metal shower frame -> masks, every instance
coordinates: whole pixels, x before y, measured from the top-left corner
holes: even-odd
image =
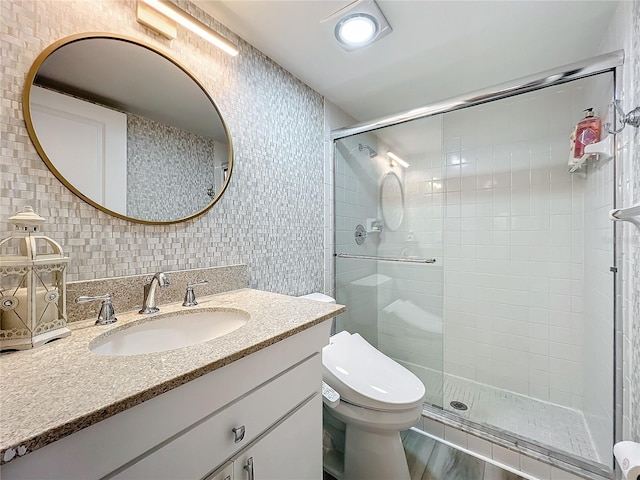
[[[614,93],[613,101],[617,101],[622,91],[622,69],[624,61],[624,50],[618,50],[613,52],[552,69],[470,93],[370,121],[331,131],[332,149],[337,140],[428,117],[446,113],[541,89],[608,72],[613,73]],[[613,274],[613,305],[614,325],[613,340],[614,350],[613,375],[614,425],[613,429],[614,443],[621,440],[623,426],[623,337],[621,289],[622,281],[622,241],[620,237],[621,227],[614,221],[612,227],[614,236],[613,255],[611,270]],[[539,446],[517,440],[518,445],[545,455],[551,454],[559,460],[597,475],[593,478],[611,478],[619,470],[611,453],[611,469],[587,460],[579,460],[572,456],[568,456],[560,452],[552,452],[547,449],[541,451]],[[486,433],[495,439],[513,443],[506,432],[489,429],[460,418],[456,415],[442,410],[444,423],[456,423],[463,426],[464,430]],[[614,178],[616,183],[613,193],[613,208],[621,208],[618,204],[622,196],[622,170],[619,166],[619,160],[614,151],[613,160]],[[334,170],[336,161],[334,148],[333,154]],[[334,222],[334,247],[335,245],[335,226]],[[334,272],[336,258],[334,251]]]

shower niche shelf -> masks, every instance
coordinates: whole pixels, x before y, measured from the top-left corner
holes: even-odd
[[[613,135],[609,135],[601,141],[585,146],[585,154],[578,159],[571,158],[568,171],[570,173],[574,173],[580,170],[586,163],[590,159],[595,159],[599,161],[607,161],[613,157]]]

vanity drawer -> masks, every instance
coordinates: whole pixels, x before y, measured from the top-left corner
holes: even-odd
[[[310,358],[300,363],[188,427],[181,432],[106,477],[107,478],[153,480],[168,479],[198,479],[203,477],[247,445],[259,435],[314,393],[319,391],[319,380],[321,376],[321,364],[320,355],[316,353]],[[321,409],[316,414],[321,417]]]

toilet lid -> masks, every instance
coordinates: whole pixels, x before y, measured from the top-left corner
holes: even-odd
[[[350,403],[368,408],[379,410],[404,410],[422,402],[425,392],[424,385],[414,374],[373,347],[357,333],[352,335],[346,330],[331,337],[330,344],[323,348],[322,356],[324,380],[341,395],[343,399]]]

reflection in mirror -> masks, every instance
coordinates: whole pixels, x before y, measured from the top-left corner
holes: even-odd
[[[107,213],[141,223],[172,223],[192,218],[205,212],[219,199],[228,184],[233,162],[231,143],[227,128],[215,104],[199,82],[174,60],[148,46],[127,38],[104,34],[71,36],[51,46],[40,55],[32,67],[26,83],[23,107],[29,133],[38,151],[53,173],[77,195]]]
[[[381,182],[380,189],[380,206],[384,222],[387,228],[392,231],[396,231],[401,226],[404,216],[404,196],[401,181],[397,174],[392,171],[388,171],[384,176]]]

